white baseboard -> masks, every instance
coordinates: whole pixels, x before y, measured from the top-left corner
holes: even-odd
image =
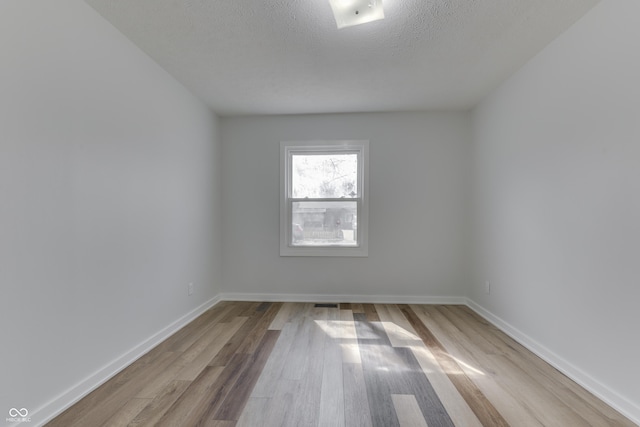
[[[245,301],[279,301],[318,302],[322,303],[333,302],[386,303],[451,304],[465,305],[467,300],[463,297],[402,297],[386,295],[327,295],[305,294],[263,294],[227,293],[218,295],[186,314],[130,350],[98,370],[31,413],[31,418],[40,420],[33,426],[40,426],[51,420],[104,383],[173,334],[220,301],[226,300]]]
[[[378,303],[401,304],[442,304],[463,305],[467,305],[467,299],[463,297],[450,296],[446,297],[436,296],[404,296],[382,295],[344,295],[336,294],[332,295],[324,294],[278,294],[270,293],[266,294],[250,293],[223,293],[220,300],[229,301],[257,301],[280,302],[306,302],[329,303]]]
[[[175,321],[116,359],[59,395],[32,413],[31,418],[41,420],[37,425],[43,425],[74,404],[170,336],[220,301],[264,301],[337,303],[341,302],[362,303],[424,304],[445,304],[466,305],[511,337],[586,389],[640,426],[640,406],[607,387],[583,371],[475,302],[467,298],[454,296],[448,297],[373,295],[280,294],[234,293],[224,293],[216,296]]]
[[[220,295],[217,295],[156,333],[130,350],[106,365],[33,412],[30,418],[39,420],[37,425],[42,425],[49,421],[77,402],[92,391],[101,385],[183,327],[220,301]]]
[[[565,359],[561,357],[552,351],[480,305],[470,299],[466,299],[466,305],[482,317],[564,374],[590,392],[628,418],[632,421],[640,426],[640,406],[606,386]]]

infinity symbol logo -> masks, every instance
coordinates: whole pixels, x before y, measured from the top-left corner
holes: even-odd
[[[9,416],[12,417],[18,417],[18,416],[23,418],[27,417],[28,413],[29,413],[27,409],[25,408],[18,409],[14,408],[11,408],[9,411]]]

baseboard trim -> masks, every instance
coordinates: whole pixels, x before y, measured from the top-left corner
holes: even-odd
[[[625,397],[614,391],[535,340],[472,300],[467,298],[466,305],[479,315],[558,370],[632,421],[640,426],[640,407]]]
[[[220,301],[260,301],[337,303],[341,302],[360,303],[423,304],[444,304],[465,305],[577,383],[640,426],[640,406],[612,390],[502,319],[472,300],[464,297],[369,295],[279,294],[237,293],[222,293],[209,300],[156,333],[144,341],[39,408],[32,412],[31,419],[38,419],[38,426],[44,425],[104,383],[173,334]]]
[[[466,297],[446,296],[404,296],[382,295],[372,295],[310,294],[277,294],[271,293],[267,294],[251,293],[223,293],[220,300],[229,301],[256,301],[279,302],[307,302],[330,303],[378,303],[401,304],[439,304],[466,305],[467,301]]]
[[[219,294],[181,317],[170,324],[127,352],[112,361],[83,380],[62,393],[32,413],[31,418],[38,419],[38,425],[43,425],[57,416],[131,364],[186,325],[222,300]]]
[[[216,296],[175,321],[155,334],[76,384],[31,413],[31,418],[39,420],[35,425],[40,426],[50,421],[124,369],[173,334],[220,301],[258,301],[335,302],[384,303],[449,304],[464,305],[467,300],[463,297],[435,297],[413,296],[402,297],[387,295],[331,295],[309,294],[270,294],[234,293],[224,293]]]

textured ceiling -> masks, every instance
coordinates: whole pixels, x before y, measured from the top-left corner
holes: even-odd
[[[220,115],[315,113],[463,109],[471,108],[500,83],[588,11],[599,0],[383,0],[386,19],[363,25],[337,30],[328,0],[84,0]]]

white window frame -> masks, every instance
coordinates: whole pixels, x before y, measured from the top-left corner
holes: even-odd
[[[369,140],[320,140],[318,141],[282,141],[280,145],[280,256],[319,256],[342,257],[368,257],[368,225],[369,209],[368,205],[369,193],[368,171],[369,159]],[[293,154],[308,153],[328,154],[341,152],[358,154],[358,196],[353,199],[349,199],[357,202],[357,216],[358,220],[355,246],[292,246],[292,203],[299,201],[309,201],[309,199],[296,199],[292,198],[291,161]],[[339,201],[345,199],[311,199],[315,201]]]

